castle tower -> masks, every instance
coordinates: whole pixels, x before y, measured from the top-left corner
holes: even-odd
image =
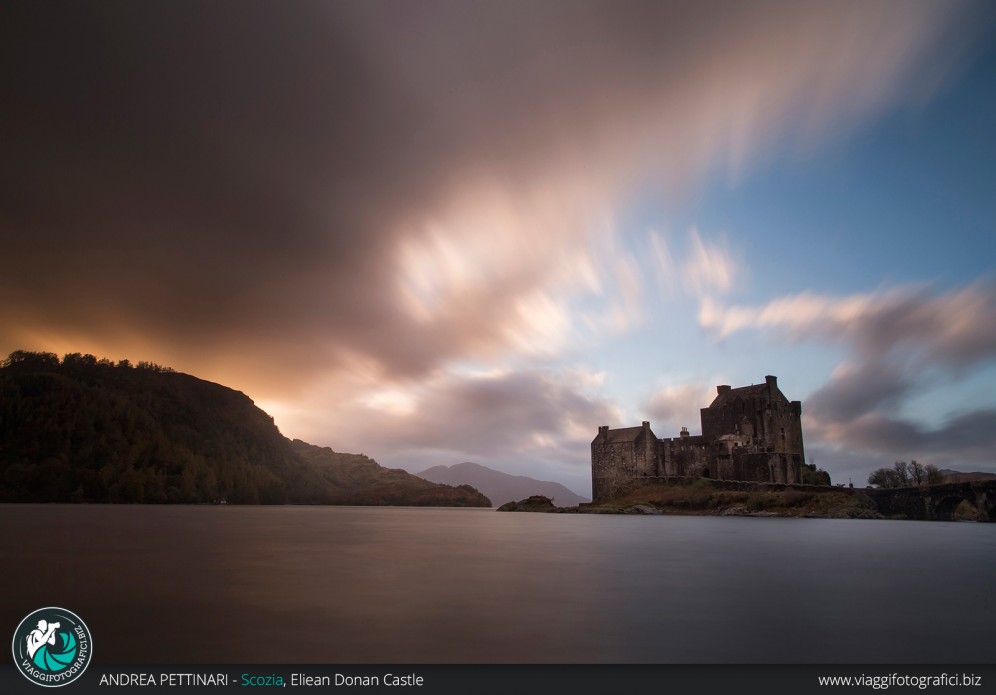
[[[709,406],[701,409],[702,435],[691,435],[685,426],[676,438],[658,440],[645,420],[640,427],[612,429],[602,425],[591,444],[593,500],[609,499],[637,478],[648,476],[707,476],[711,478],[763,482],[801,483],[801,465],[805,460],[801,422],[801,402],[788,400],[779,389],[776,375],[766,375],[764,383],[735,388],[728,385],[717,385],[717,395]]]

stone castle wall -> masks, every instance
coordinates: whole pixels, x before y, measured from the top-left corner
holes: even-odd
[[[736,389],[726,386],[717,387],[718,394],[713,404],[701,410],[702,435],[692,436],[684,428],[680,437],[657,439],[646,422],[639,428],[610,429],[603,425],[591,445],[593,494],[595,501],[610,498],[635,478],[667,476],[705,477],[715,480],[734,480],[788,484],[801,484],[801,467],[804,461],[800,401],[789,402],[777,387],[776,377],[768,376],[764,384]]]

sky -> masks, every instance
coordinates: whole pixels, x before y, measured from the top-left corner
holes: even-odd
[[[600,425],[633,426],[646,419],[661,438],[700,431],[699,410],[711,403],[717,384],[750,385],[773,373],[789,400],[802,400],[806,457],[841,483],[863,484],[873,469],[910,459],[958,470],[996,471],[996,12],[990,2],[650,2],[646,1],[398,2],[6,2],[0,15],[0,355],[22,349],[158,362],[244,392],[273,417],[283,434],[414,472],[465,461],[563,484],[590,495],[590,443]]]

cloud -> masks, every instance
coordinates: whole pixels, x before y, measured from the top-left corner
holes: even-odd
[[[927,425],[911,420],[873,412],[844,422],[806,420],[807,432],[812,431],[823,444],[846,442],[845,449],[876,453],[882,458],[897,460],[917,459],[943,467],[948,466],[992,469],[992,452],[996,442],[996,411],[991,408],[981,408],[956,414],[935,426]]]
[[[735,260],[725,239],[714,241],[703,238],[697,227],[688,229],[688,244],[682,262],[676,262],[666,238],[659,231],[651,230],[648,235],[649,251],[648,255],[662,299],[672,299],[679,291],[705,301],[711,301],[711,298],[726,295],[746,273],[744,266]]]
[[[857,365],[846,363],[839,365],[827,383],[812,394],[807,401],[807,410],[815,419],[832,422],[846,422],[883,409],[897,407],[914,388],[914,384],[909,375],[896,365],[870,362]]]
[[[5,50],[25,70],[11,86],[4,123],[3,236],[9,241],[0,267],[5,298],[2,344],[37,348],[42,337],[117,353],[134,347],[192,370],[215,362],[217,353],[237,354],[245,377],[265,366],[291,383],[310,368],[344,369],[358,354],[392,377],[426,374],[448,361],[556,346],[570,338],[572,297],[612,285],[618,293],[616,324],[632,323],[634,283],[620,278],[618,265],[598,257],[607,216],[628,184],[649,176],[672,192],[689,189],[714,168],[740,171],[778,141],[810,142],[923,92],[922,68],[951,60],[936,43],[964,18],[958,4],[915,3],[771,4],[731,3],[721,11],[693,3],[431,3],[409,10],[377,3],[281,6],[241,3],[237,22],[219,5],[190,20],[179,6],[116,7],[111,18],[83,6],[44,19],[31,13],[6,23]],[[697,260],[686,281],[722,290],[731,282],[729,267],[699,240]]]
[[[933,294],[928,287],[909,287],[843,297],[824,296],[807,293],[779,298],[759,307],[738,306],[724,307],[713,301],[703,301],[699,313],[699,324],[721,338],[749,329],[772,330],[793,341],[814,339],[847,343],[863,361],[909,356],[921,363],[932,363],[955,369],[966,368],[996,356],[996,327],[990,319],[996,311],[996,283],[982,281],[957,290]]]
[[[807,337],[818,334],[826,337],[841,336],[840,329],[849,327],[853,321],[864,315],[875,300],[872,295],[856,295],[843,298],[820,296],[809,293],[778,298],[761,307],[736,306],[724,307],[710,297],[705,297],[699,307],[699,324],[718,337],[725,338],[737,332],[749,329],[778,329],[791,338]],[[886,297],[878,301],[887,301]]]
[[[361,383],[340,383],[318,389],[310,405],[311,417],[304,417],[300,436],[345,451],[361,451],[376,458],[381,464],[417,472],[433,465],[472,461],[534,477],[572,480],[574,488],[583,490],[590,480],[589,445],[599,423],[619,423],[619,409],[594,392],[605,376],[575,369],[560,371],[530,369],[467,373],[444,372],[425,380],[383,386],[373,391]]]
[[[731,257],[725,243],[716,243],[710,244],[703,241],[697,229],[693,228],[690,232],[691,251],[689,259],[683,266],[682,277],[686,286],[698,296],[709,295],[724,295],[732,289],[737,275],[742,271]]]
[[[996,361],[996,330],[990,317],[996,315],[996,285],[985,280],[962,288],[937,293],[926,286],[900,288],[846,297],[819,296],[807,293],[779,298],[759,307],[738,306],[726,308],[704,301],[699,314],[700,323],[719,337],[728,337],[740,331],[761,330],[795,341],[837,342],[848,348],[849,360],[839,365],[829,379],[806,399],[804,415],[807,438],[829,450],[863,451],[888,458],[932,458],[930,462],[953,465],[992,466],[992,450],[996,441],[994,413],[990,408],[964,409],[937,423],[922,423],[904,414],[906,402],[931,392],[939,375],[947,386]]]
[[[563,410],[599,415],[535,374],[439,387],[434,380],[457,364],[552,358],[578,344],[580,335],[628,330],[642,321],[647,285],[613,221],[637,189],[677,200],[717,174],[733,180],[782,149],[812,149],[893,108],[920,103],[938,88],[969,41],[943,42],[971,27],[971,16],[960,3],[605,3],[601,2],[439,3],[213,3],[196,11],[173,3],[70,6],[49,14],[28,3],[5,10],[0,46],[16,72],[5,84],[0,217],[0,350],[37,349],[148,359],[233,385],[308,422],[289,402],[322,403],[330,420],[347,415],[315,392],[315,384],[349,385],[351,407],[420,419],[423,426],[390,430],[425,446],[451,436],[470,454],[484,441],[500,447],[503,429],[540,421],[536,441],[562,442]],[[680,281],[714,298],[727,292],[738,277],[724,247],[692,235],[693,261]],[[963,362],[988,350],[988,330],[946,322],[935,347]],[[722,331],[744,327],[730,311],[714,307]],[[463,410],[481,416],[457,429],[443,426]],[[531,386],[553,389],[532,402],[516,400]],[[440,405],[436,413],[420,410],[422,401]],[[531,416],[520,422],[510,403]],[[952,307],[975,314],[986,307]]]
[[[658,230],[650,230],[648,236],[650,248],[649,256],[652,261],[659,294],[665,300],[671,298],[677,290],[679,270],[666,238]]]
[[[656,391],[643,403],[642,410],[651,422],[656,434],[660,437],[677,437],[680,427],[687,426],[692,433],[698,433],[700,422],[700,410],[710,404],[715,396],[715,385],[709,385],[702,382],[691,382],[680,384],[672,384]]]

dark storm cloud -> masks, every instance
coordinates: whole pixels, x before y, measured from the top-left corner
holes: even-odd
[[[275,3],[91,2],[53,8],[36,3],[7,3],[0,18],[3,73],[0,291],[3,297],[0,343],[9,348],[88,349],[150,357],[192,370],[220,364],[273,392],[316,367],[346,370],[359,361],[392,376],[420,377],[453,358],[479,357],[545,339],[533,329],[550,322],[522,305],[554,304],[578,287],[569,270],[590,265],[591,218],[627,185],[650,173],[672,189],[688,188],[714,166],[737,169],[776,137],[805,139],[901,101],[912,82],[934,84],[951,58],[931,50],[960,13],[960,6],[924,3],[876,4],[524,3]],[[833,61],[824,60],[843,40],[850,48]]]
[[[335,24],[323,26],[294,8],[263,14],[264,6],[247,4],[230,13],[208,7],[161,4],[74,5],[44,18],[33,12],[6,18],[5,63],[18,65],[3,129],[13,154],[4,169],[5,238],[10,238],[3,286],[27,316],[84,329],[106,317],[181,343],[191,339],[227,342],[240,333],[262,338],[295,328],[295,320],[323,321],[315,302],[359,281],[379,241],[368,233],[376,208],[370,199],[379,184],[391,188],[390,153],[398,144],[383,116],[399,109],[384,105],[385,91],[359,58],[343,48]],[[331,302],[336,311],[362,326],[345,302]],[[397,201],[386,195],[379,205],[386,210]],[[366,310],[377,315],[377,302],[367,302]]]
[[[299,5],[268,13],[265,5],[246,3],[232,13],[212,7],[164,4],[78,4],[42,18],[36,11],[4,18],[6,65],[17,65],[4,122],[4,140],[11,148],[3,182],[4,236],[8,241],[2,288],[23,320],[70,326],[85,334],[92,322],[116,321],[174,343],[200,342],[228,344],[242,335],[281,342],[281,332],[300,332],[300,321],[329,325],[321,306],[359,329],[385,311],[372,294],[359,310],[340,298],[351,287],[364,288],[364,274],[377,252],[377,213],[398,204],[393,160],[402,162],[403,136],[391,122],[402,106],[391,102],[381,81],[339,35],[345,28],[321,22]],[[378,188],[391,194],[372,200]],[[407,181],[413,196],[419,181]]]

